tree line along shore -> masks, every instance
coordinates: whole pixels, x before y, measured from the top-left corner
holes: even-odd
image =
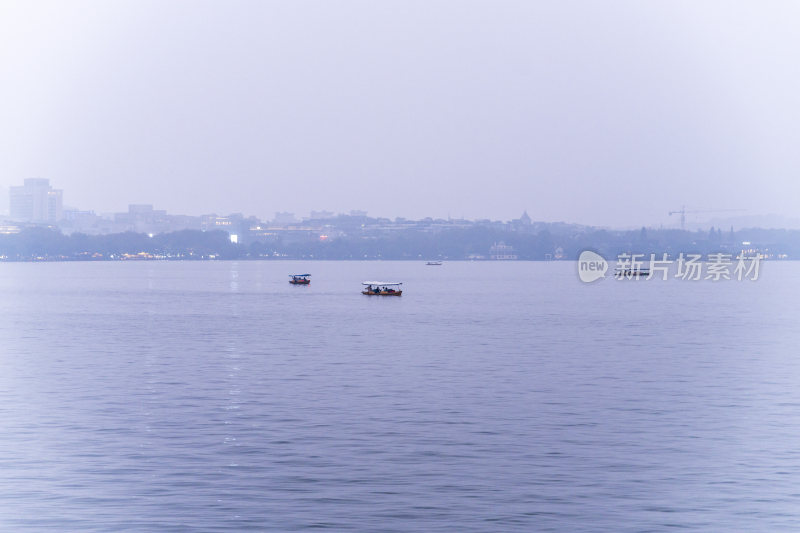
[[[593,228],[564,228],[555,226],[532,233],[502,231],[489,228],[461,228],[435,232],[407,231],[384,235],[350,235],[326,239],[313,238],[292,240],[279,237],[249,242],[234,242],[226,231],[185,230],[152,235],[130,232],[103,235],[65,234],[52,227],[27,227],[16,233],[0,235],[0,261],[39,261],[209,259],[417,260],[421,259],[472,260],[510,259],[523,260],[575,260],[582,250],[591,249],[611,258],[622,253],[662,254],[697,253],[759,254],[768,259],[800,259],[800,231],[779,229],[750,229],[723,231],[713,228],[702,231],[687,231],[671,229],[612,230]]]

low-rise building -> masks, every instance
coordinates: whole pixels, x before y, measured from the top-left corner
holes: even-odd
[[[493,260],[515,260],[519,257],[514,254],[514,248],[502,241],[493,244],[490,248],[490,258]]]

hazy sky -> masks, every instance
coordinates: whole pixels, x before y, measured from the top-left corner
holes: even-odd
[[[242,212],[270,219],[275,211],[366,210],[372,215],[515,219],[526,208],[534,219],[623,226],[670,222],[667,211],[682,206],[747,209],[748,213],[800,214],[800,2],[781,2],[405,1],[401,2],[131,1],[0,1],[0,188],[29,177],[46,177],[65,192],[65,204],[101,212],[125,210],[128,203],[151,203],[175,213]]]

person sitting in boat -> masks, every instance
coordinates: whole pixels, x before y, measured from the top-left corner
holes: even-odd
[[[376,294],[380,294],[381,290],[379,287],[375,287],[373,291]]]

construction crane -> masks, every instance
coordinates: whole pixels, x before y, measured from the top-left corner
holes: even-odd
[[[702,213],[730,212],[737,212],[746,211],[743,209],[693,209],[687,210],[685,204],[680,210],[672,211],[668,212],[670,216],[674,214],[681,214],[680,223],[681,230],[685,230],[685,217],[687,213],[691,214]]]

